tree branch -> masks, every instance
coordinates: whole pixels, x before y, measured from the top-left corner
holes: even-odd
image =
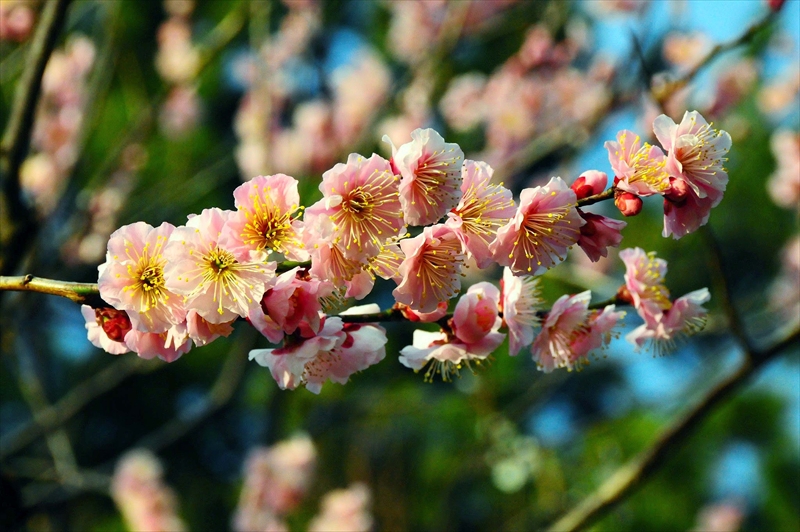
[[[70,390],[67,394],[54,404],[37,412],[31,421],[4,437],[0,441],[0,459],[3,459],[23,448],[44,434],[65,423],[70,419],[92,400],[114,388],[134,373],[151,371],[165,366],[150,364],[137,357],[125,357],[121,360],[116,361]]]
[[[13,273],[22,254],[18,252],[23,247],[22,243],[29,238],[30,233],[35,233],[38,225],[35,214],[22,197],[19,179],[19,170],[28,150],[33,127],[35,111],[41,90],[42,77],[46,66],[66,18],[66,12],[71,0],[51,0],[45,6],[30,47],[30,51],[26,59],[26,65],[16,90],[7,125],[0,146],[0,162],[2,166],[3,180],[2,186],[8,219],[3,222],[9,224],[9,233],[3,242],[3,257],[0,273]]]
[[[750,352],[736,372],[718,384],[707,393],[700,402],[682,417],[676,421],[649,447],[619,469],[593,493],[548,528],[553,532],[575,531],[587,527],[609,511],[629,495],[649,478],[672,452],[690,436],[694,428],[700,423],[725,399],[738,389],[757,369],[792,345],[800,342],[800,328],[763,351]]]

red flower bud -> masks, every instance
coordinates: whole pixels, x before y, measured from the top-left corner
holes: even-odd
[[[775,12],[777,12],[782,8],[786,1],[787,0],[767,0],[767,5],[768,3],[769,8]]]
[[[119,342],[123,342],[126,334],[131,330],[132,326],[129,317],[125,312],[111,308],[97,308],[95,314],[97,323],[103,330],[110,340]]]
[[[640,197],[628,192],[617,192],[615,199],[615,204],[616,206],[624,216],[634,216],[639,214],[642,209],[643,203]]]
[[[608,179],[606,173],[594,170],[590,170],[581,175],[572,185],[571,189],[576,193],[577,199],[582,199],[603,192],[607,184]]]
[[[690,190],[688,185],[684,180],[680,179],[670,178],[670,189],[664,194],[665,200],[680,206],[686,201],[686,197]]]

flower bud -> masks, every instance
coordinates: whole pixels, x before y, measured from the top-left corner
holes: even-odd
[[[769,7],[773,12],[777,12],[780,11],[784,4],[785,4],[786,0],[767,0],[767,3]]]
[[[585,172],[572,184],[571,188],[576,194],[578,200],[583,199],[592,195],[598,194],[604,191],[608,181],[607,174],[603,172],[595,170],[592,170]]]
[[[123,342],[126,334],[131,330],[132,326],[129,317],[125,312],[111,308],[100,308],[95,310],[95,314],[97,323],[104,331],[110,340],[118,342]]]
[[[664,194],[665,200],[678,205],[682,205],[686,200],[686,196],[689,192],[689,186],[684,180],[680,179],[670,178],[670,189]]]
[[[634,216],[640,213],[643,205],[643,203],[640,197],[628,192],[617,193],[615,200],[615,204],[616,206],[624,216]]]

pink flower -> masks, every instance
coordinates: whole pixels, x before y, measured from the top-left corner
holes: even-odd
[[[457,144],[447,143],[434,129],[418,129],[411,132],[412,141],[395,148],[393,144],[393,163],[402,177],[399,188],[400,200],[406,223],[412,225],[425,225],[434,224],[458,204],[461,194],[463,152]],[[391,144],[387,136],[383,139]]]
[[[669,188],[668,174],[665,169],[666,160],[661,149],[644,142],[642,146],[641,137],[630,131],[624,130],[617,133],[617,141],[608,141],[604,143],[609,155],[609,160],[617,178],[616,187],[620,190],[640,196],[646,196],[663,193]]]
[[[436,322],[447,314],[448,304],[447,302],[440,302],[434,311],[427,313],[423,313],[415,311],[403,303],[395,303],[394,308],[398,309],[407,320],[414,322],[424,322],[422,323]]]
[[[192,343],[188,335],[186,322],[174,325],[168,330],[161,333],[148,333],[133,329],[125,337],[125,343],[130,350],[136,352],[140,358],[151,359],[157,357],[169,363],[177,360],[191,349]]]
[[[259,308],[252,310],[248,317],[252,324],[273,343],[277,343],[283,339],[284,333],[292,334],[301,326],[311,334],[317,334],[321,326],[320,313],[323,307],[319,299],[329,296],[334,290],[333,284],[327,281],[322,281],[302,275],[299,267],[283,273],[276,280],[275,285],[265,293]]]
[[[116,465],[111,484],[111,494],[117,506],[120,510],[129,529],[145,532],[168,531],[180,532],[188,529],[177,513],[177,501],[174,493],[163,481],[163,469],[157,458],[150,451],[143,449],[135,449],[122,456]]]
[[[500,301],[500,290],[492,284],[487,282],[473,284],[459,300],[455,308],[453,317],[450,323],[456,338],[468,346],[480,342],[491,332],[497,332],[502,323],[502,319],[498,316],[498,308]]]
[[[607,173],[595,170],[590,170],[583,173],[570,187],[575,193],[578,200],[594,195],[599,194],[605,190],[608,182]]]
[[[418,371],[427,365],[428,369],[425,374],[425,380],[430,382],[436,374],[441,374],[443,381],[450,381],[452,374],[458,375],[460,369],[464,365],[471,369],[472,362],[479,366],[503,341],[506,335],[498,332],[491,332],[478,342],[468,345],[452,339],[443,331],[435,332],[416,330],[413,337],[413,345],[404,347],[400,352],[399,361],[405,366]]]
[[[334,243],[332,235],[333,226],[329,218],[322,216],[311,216],[306,219],[306,231],[304,237],[305,244],[310,253],[311,265],[309,272],[313,277],[330,282],[337,288],[337,292],[343,292],[345,297],[363,298],[371,292],[374,284],[374,277],[369,271],[369,259],[349,258],[345,256],[344,248]]]
[[[662,114],[654,122],[654,133],[668,154],[665,168],[671,177],[684,180],[691,188],[698,198],[713,197],[714,201],[713,206],[719,203],[728,181],[728,175],[724,168],[725,157],[731,146],[731,136],[726,132],[713,129],[697,111],[686,111],[680,124],[675,124],[671,118]]]
[[[587,355],[594,350],[603,348],[610,343],[612,337],[618,337],[614,330],[619,320],[627,313],[615,311],[615,305],[608,305],[601,311],[591,311],[585,327],[577,331],[570,343],[570,363],[572,368],[580,369],[589,363]]]
[[[565,295],[558,299],[548,314],[536,339],[531,348],[532,355],[540,370],[549,373],[556,367],[565,367],[569,370],[580,369],[588,363],[587,355],[593,350],[603,347],[609,343],[613,334],[613,329],[625,313],[615,311],[615,305],[608,305],[601,311],[591,311],[587,308],[592,295],[588,290],[573,296]]]
[[[244,483],[233,521],[235,531],[243,532],[273,530],[271,527],[279,523],[278,517],[293,511],[302,501],[312,485],[317,461],[317,452],[311,439],[304,435],[299,435],[280,442],[269,448],[258,447],[251,450],[245,462],[245,476]]]
[[[557,367],[566,367],[571,370],[573,366],[573,360],[576,358],[571,346],[578,335],[585,331],[589,315],[588,306],[591,299],[591,291],[586,291],[576,295],[564,295],[559,298],[547,314],[541,330],[531,346],[531,352],[539,370],[549,373]]]
[[[712,207],[718,203],[722,196],[722,192],[709,190],[707,196],[700,199],[684,180],[671,178],[672,188],[665,194],[663,203],[664,213],[664,226],[662,234],[665,238],[672,235],[674,239],[678,239],[696,230],[707,223]]]
[[[677,341],[701,331],[705,326],[707,318],[707,310],[701,305],[711,299],[708,289],[704,288],[685,295],[675,300],[670,307],[662,313],[645,317],[645,323],[627,335],[626,339],[640,348],[647,343],[651,345],[656,354],[664,354],[674,349]]]
[[[346,164],[338,163],[324,174],[320,189],[323,193],[323,199],[307,209],[306,216],[326,216],[333,222],[333,243],[339,245],[346,257],[353,258],[377,255],[388,238],[399,236],[405,226],[398,193],[398,181],[388,161],[374,153],[368,160],[357,154],[351,154]]]
[[[447,226],[455,230],[470,257],[474,257],[479,268],[486,268],[494,261],[488,246],[494,239],[498,229],[507,223],[516,211],[511,192],[500,184],[496,185],[491,184],[493,170],[487,163],[465,160],[462,169],[463,181],[461,185],[462,197],[458,204],[448,215]]]
[[[452,78],[445,93],[438,104],[441,112],[448,124],[456,131],[468,131],[480,123],[485,118],[487,107],[482,100],[486,84],[486,75],[475,72],[470,72]]]
[[[173,292],[184,296],[184,305],[194,310],[206,321],[216,324],[227,323],[239,317],[245,317],[252,309],[257,308],[265,291],[272,282],[276,266],[274,262],[264,263],[238,259],[231,250],[220,244],[220,236],[227,221],[236,214],[216,208],[202,210],[202,214],[190,218],[185,227],[179,227],[172,234],[165,251],[168,263],[165,269],[166,286]]]
[[[368,509],[370,501],[370,493],[366,485],[357,482],[346,489],[331,491],[324,496],[321,505],[321,513],[313,518],[308,525],[308,532],[329,532],[334,531],[369,532],[373,527],[373,519]]]
[[[776,162],[776,167],[767,184],[768,191],[773,201],[781,207],[788,208],[800,209],[800,133],[793,132],[788,130],[780,130],[773,133],[770,142],[772,152]]]
[[[585,223],[575,210],[576,194],[558,177],[553,177],[546,186],[524,189],[520,196],[520,206],[512,219],[498,231],[496,239],[489,247],[499,265],[508,266],[517,275],[522,274],[537,275],[564,260],[568,248],[577,243],[580,235],[580,227]]]
[[[608,254],[607,247],[611,246],[614,247],[618,246],[622,240],[621,230],[627,225],[626,222],[616,220],[600,215],[584,212],[578,209],[579,214],[586,222],[580,229],[580,236],[577,243],[583,250],[592,262],[596,262],[602,257],[607,257]]]
[[[353,373],[363,370],[381,360],[385,355],[386,338],[384,329],[376,325],[344,324],[339,317],[326,319],[318,335],[307,339],[293,338],[293,342],[277,349],[264,349],[250,351],[250,358],[263,366],[269,367],[273,376],[281,389],[293,389],[302,384],[310,391],[318,394],[327,379],[344,385]],[[365,311],[363,307],[354,310],[359,313]]]
[[[233,331],[232,325],[233,321],[225,323],[212,323],[205,320],[194,310],[190,310],[187,314],[186,324],[188,336],[194,343],[197,347],[203,346],[215,340],[221,336],[226,337],[230,335]]]
[[[130,320],[125,312],[110,308],[95,309],[87,305],[81,305],[81,312],[86,322],[85,326],[88,338],[91,343],[111,354],[118,355],[131,351],[124,342],[125,335],[132,329]]]
[[[667,262],[656,257],[654,252],[648,253],[638,248],[628,248],[620,251],[619,256],[626,266],[626,272],[624,276],[626,283],[625,287],[628,293],[623,299],[629,300],[644,319],[651,319],[671,306],[669,292],[664,283],[667,267]]]
[[[460,274],[465,258],[460,240],[452,229],[441,224],[424,228],[422,233],[416,237],[400,241],[399,244],[405,256],[399,270],[402,280],[393,293],[396,300],[407,305],[416,311],[426,313],[434,311],[440,303],[454,297],[460,289]]]
[[[220,244],[234,254],[238,260],[246,262],[251,260],[251,252],[256,252],[259,259],[266,259],[268,252],[281,253],[291,260],[307,260],[308,255],[304,250],[300,234],[303,224],[292,215],[300,208],[297,180],[283,173],[269,176],[259,176],[239,186],[234,192],[236,211],[227,222],[220,238]]]
[[[522,348],[531,345],[534,339],[534,328],[538,327],[541,321],[539,314],[542,302],[540,295],[539,278],[531,276],[515,276],[509,268],[504,268],[502,283],[503,289],[503,297],[502,301],[503,319],[508,328],[509,336],[509,356],[516,356]]]
[[[162,333],[185,319],[185,311],[181,297],[170,291],[165,284],[164,272],[167,262],[163,252],[174,227],[166,222],[156,229],[142,221],[120,228],[112,234],[108,243],[106,262],[99,266],[99,291],[102,299],[117,309],[127,311],[134,328],[140,331],[156,333]]]

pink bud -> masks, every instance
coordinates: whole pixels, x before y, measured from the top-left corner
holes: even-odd
[[[616,206],[624,216],[634,216],[640,213],[643,205],[643,203],[640,197],[628,192],[617,193],[615,200],[615,204]]]
[[[684,180],[680,179],[670,178],[670,189],[664,194],[665,200],[678,205],[682,205],[686,200],[686,196],[689,192],[689,186]]]
[[[603,172],[595,170],[591,170],[583,173],[572,185],[571,189],[576,193],[577,199],[582,199],[603,192],[608,182],[607,174]]]

